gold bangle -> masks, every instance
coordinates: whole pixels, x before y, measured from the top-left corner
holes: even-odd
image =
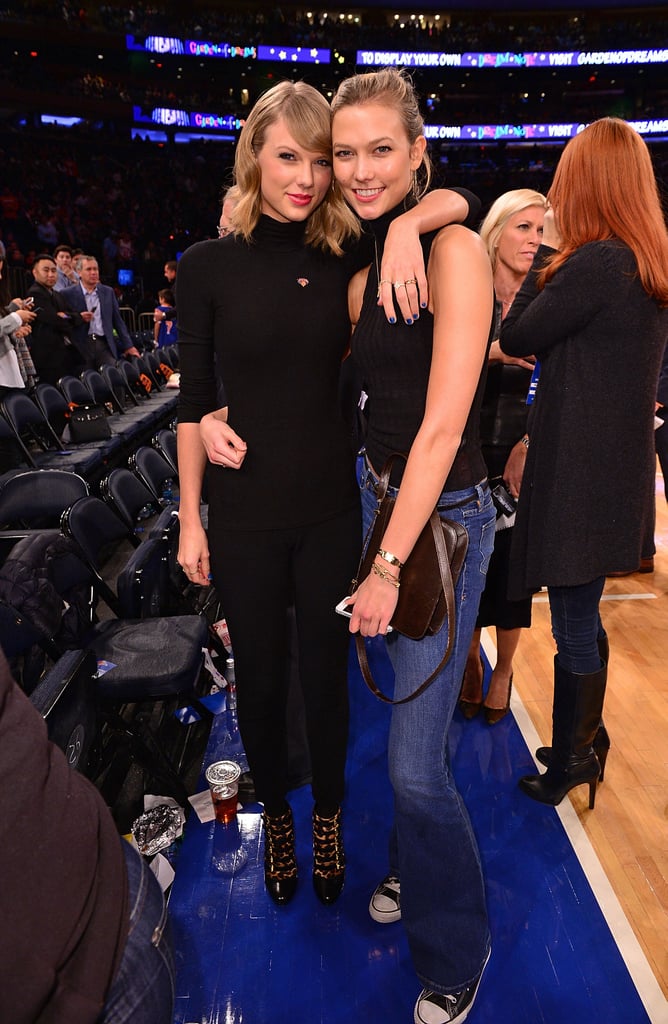
[[[404,567],[404,563],[398,559],[395,555],[390,552],[385,551],[384,549],[379,549],[377,553],[383,560],[388,562],[389,564],[397,566],[400,569]]]
[[[380,578],[394,586],[398,590],[400,586],[400,581],[390,573],[374,562],[371,565],[371,571]]]

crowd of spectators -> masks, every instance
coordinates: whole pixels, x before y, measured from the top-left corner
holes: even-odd
[[[152,299],[164,284],[164,261],[174,259],[193,242],[216,236],[222,192],[230,183],[233,146],[204,142],[166,146],[127,137],[113,140],[87,126],[80,129],[46,127],[5,137],[0,153],[0,237],[7,248],[7,266],[29,269],[36,254],[64,243],[97,256],[103,281],[117,286],[119,268],[132,269]],[[497,195],[512,188],[530,187],[547,192],[560,147],[514,146],[493,143],[482,146],[448,144],[431,149],[436,167],[436,183],[466,185],[479,195],[485,208]],[[668,180],[668,152],[660,145],[653,148],[657,173],[664,182]],[[133,303],[142,296],[133,293]]]
[[[197,2],[182,6],[163,3],[135,3],[131,5],[52,3],[47,0],[5,0],[0,7],[0,19],[15,18],[61,22],[84,30],[141,35],[157,34],[231,42],[246,45],[257,43],[332,46],[357,48],[368,43],[376,47],[410,46],[458,51],[484,49],[507,50],[509,37],[514,39],[513,50],[635,48],[645,46],[664,47],[667,36],[666,20],[662,8],[623,11],[613,10],[552,11],[548,8],[531,12],[463,10],[397,14],[390,8],[307,8],[295,6],[253,7],[231,3]]]
[[[425,111],[427,123],[468,124],[516,124],[573,121],[587,122],[602,116],[617,116],[629,119],[665,116],[666,91],[664,86],[648,77],[643,80],[642,88],[626,89],[614,70],[604,69],[594,73],[576,68],[576,75],[547,78],[548,72],[531,72],[530,83],[519,80],[516,73],[500,69],[483,79],[474,77],[475,72],[459,76],[452,70],[422,78],[423,91],[428,98],[428,107]],[[59,94],[106,102],[100,115],[109,118],[124,112],[129,121],[136,107],[144,117],[150,117],[156,107],[243,117],[249,105],[241,98],[242,86],[237,80],[229,89],[216,89],[216,75],[212,74],[211,81],[183,82],[176,89],[172,82],[163,80],[149,84],[144,80],[124,80],[120,73],[104,74],[99,71],[75,72],[70,71],[68,79],[59,82]],[[311,84],[322,85],[308,69],[293,66],[286,75],[311,78]],[[245,78],[243,88],[253,85],[248,95],[254,100],[267,82],[261,77],[253,84]],[[334,90],[337,80],[354,70],[349,63],[336,68],[330,87]],[[41,78],[34,72],[30,77],[14,76],[29,82],[33,91]],[[44,71],[40,88],[50,91],[49,71]],[[26,75],[35,69],[25,67]],[[90,109],[82,112],[90,117]]]
[[[665,45],[667,31],[664,13],[661,9],[627,10],[580,10],[556,12],[551,10],[526,12],[460,10],[400,15],[377,8],[308,8],[295,6],[253,7],[231,3],[197,2],[183,6],[138,2],[130,5],[51,3],[47,0],[5,0],[0,9],[0,17],[9,18],[15,16],[64,22],[82,29],[120,33],[177,35],[181,37],[222,40],[246,45],[259,42],[285,44],[293,40],[302,45],[356,47],[370,42],[377,47],[405,46],[407,41],[418,47],[461,51],[483,49],[508,49],[508,37],[515,37],[515,50],[601,49]]]
[[[133,269],[151,292],[164,285],[162,270],[165,259],[172,259],[192,241],[216,235],[222,189],[227,181],[230,153],[214,145],[166,149],[141,140],[113,142],[88,128],[78,133],[76,129],[48,129],[6,138],[0,153],[0,234],[6,246],[8,266],[30,269],[36,253],[62,242],[98,256],[104,282],[116,284],[118,268]]]
[[[532,51],[546,49],[565,50],[643,47],[666,48],[668,32],[662,10],[518,13],[465,11],[419,14],[375,8],[344,12],[280,7],[265,9],[198,3],[185,7],[139,3],[129,7],[89,4],[82,8],[69,2],[53,5],[40,0],[5,0],[0,9],[0,20],[20,22],[22,32],[31,23],[54,32],[65,29],[68,52],[36,60],[33,47],[18,47],[0,69],[3,80],[24,90],[48,90],[114,105],[130,114],[133,105],[148,115],[156,105],[212,113],[242,115],[269,83],[268,67],[245,61],[225,62],[225,85],[221,88],[220,62],[182,60],[172,68],[168,61],[132,61],[125,48],[126,32],[140,39],[151,33],[243,45],[274,44],[328,47],[341,55],[329,67],[292,66],[287,73],[304,77],[318,87],[335,89],[338,79],[352,73],[356,49]],[[649,67],[639,76],[634,69],[614,68],[574,69],[555,78],[534,68],[523,77],[515,71],[460,72],[457,68],[418,72],[422,92],[433,92],[433,106],[441,110],[448,123],[564,121],[564,107],[571,109],[570,119],[588,121],[601,116],[660,117],[665,113],[666,93],[660,66]],[[91,33],[95,31],[95,48],[84,46]]]
[[[215,235],[222,193],[230,179],[233,143],[196,142],[184,147],[129,139],[133,104],[148,115],[156,105],[240,116],[268,84],[266,65],[244,75],[229,61],[222,79],[220,61],[194,62],[178,77],[144,60],[141,73],[129,59],[121,35],[157,33],[234,42],[288,42],[345,47],[469,50],[567,49],[666,45],[666,19],[647,11],[525,14],[489,11],[397,16],[377,8],[344,13],[197,3],[186,8],[157,3],[132,5],[49,3],[44,0],[0,0],[0,21],[66,28],[81,59],[66,54],[36,61],[31,53],[13,56],[0,71],[7,84],[39,95],[82,96],[82,124],[66,130],[40,126],[37,112],[26,125],[6,118],[0,144],[0,235],[7,248],[8,266],[29,269],[35,254],[64,243],[97,255],[104,281],[116,285],[118,268],[131,268],[153,299],[164,282],[161,268],[194,241]],[[583,71],[542,81],[543,72],[527,71],[525,80],[511,70],[473,73],[444,70],[442,83],[425,76],[422,89],[427,124],[522,123],[593,119],[600,116],[647,117],[665,115],[665,90],[656,67],[627,87],[616,69]],[[529,186],[546,192],[560,147],[461,146],[432,144],[439,183],[460,183],[473,189],[486,205],[507,189]],[[83,44],[92,32],[116,39],[104,62],[95,63]],[[348,62],[312,73],[324,76],[312,82],[320,88],[353,70]],[[666,178],[665,146],[654,146],[659,178]],[[309,65],[290,68],[291,73],[306,78]]]
[[[36,43],[46,28],[64,43],[46,57],[31,45],[17,46],[0,68],[0,75],[9,88],[21,90],[22,108],[29,107],[25,93],[81,97],[86,117],[95,103],[100,103],[99,117],[132,119],[134,106],[149,117],[156,106],[242,116],[277,73],[256,61],[237,60],[222,62],[187,58],[133,59],[125,48],[126,32],[142,40],[146,35],[161,34],[248,46],[272,43],[327,47],[339,55],[329,66],[294,65],[278,73],[302,77],[317,87],[334,91],[339,80],[353,72],[356,49],[467,51],[480,49],[512,52],[548,49],[565,50],[668,46],[668,31],[662,11],[517,12],[465,11],[421,14],[392,12],[377,7],[343,12],[282,7],[266,8],[198,3],[182,9],[173,4],[96,5],[50,4],[42,0],[0,2],[0,17],[21,36],[27,24],[34,22]],[[481,71],[447,68],[416,71],[418,90],[430,98],[425,120],[435,123],[528,123],[570,120],[589,121],[602,116],[664,117],[667,97],[661,65],[641,69],[614,67],[560,69],[557,73],[537,69]],[[85,45],[95,32],[95,46]]]

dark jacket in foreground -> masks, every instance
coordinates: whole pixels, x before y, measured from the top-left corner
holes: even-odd
[[[44,720],[12,679],[4,655],[0,652],[0,1021],[7,1024],[94,1024],[101,1011],[123,951],[128,926],[126,900],[127,878],[120,838],[110,812],[92,783],[70,768],[62,751],[48,741]]]

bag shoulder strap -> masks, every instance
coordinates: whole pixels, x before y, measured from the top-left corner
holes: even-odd
[[[440,662],[428,677],[409,695],[398,700],[391,699],[381,691],[374,680],[368,660],[364,639],[358,632],[355,636],[356,650],[361,671],[366,685],[377,698],[388,704],[395,705],[405,704],[419,697],[431,684],[446,665],[451,655],[454,642],[455,602],[452,575],[440,517],[434,508],[429,520],[433,535],[446,605],[448,637],[445,652]]]

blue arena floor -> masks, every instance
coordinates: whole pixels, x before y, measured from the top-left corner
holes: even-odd
[[[382,926],[367,915],[368,897],[387,870],[386,848],[392,801],[386,768],[386,742],[390,710],[368,694],[355,665],[351,670],[351,729],[344,824],[347,860],[346,884],[339,902],[329,909],[319,904],[311,885],[310,819],[312,807],[310,789],[305,785],[291,793],[301,874],[297,896],[288,907],[276,908],[263,889],[260,807],[251,805],[238,815],[240,841],[247,863],[234,877],[213,871],[211,857],[220,844],[219,825],[201,824],[193,813],[187,824],[170,899],[177,956],[176,1024],[411,1024],[418,989],[400,922]],[[466,723],[457,711],[451,734],[453,767],[478,837],[486,879],[492,934],[492,955],[469,1020],[476,1024],[658,1024],[668,1017],[647,1012],[556,810],[527,800],[516,787],[517,777],[535,766],[512,714],[490,729],[480,718]],[[215,719],[204,763],[214,761],[229,741],[230,712],[223,712]]]

